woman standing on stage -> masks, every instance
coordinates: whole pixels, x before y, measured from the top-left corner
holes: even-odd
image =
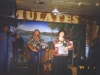
[[[72,47],[74,47],[72,45],[68,46],[66,40],[65,40],[65,36],[66,34],[64,30],[61,30],[58,32],[58,38],[54,40],[54,47],[55,47],[55,51],[54,51],[53,63],[52,63],[52,73],[53,75],[66,75],[67,74],[67,55],[68,55],[68,51],[67,50]],[[62,49],[63,53],[62,52],[60,53],[60,51],[58,51]],[[62,53],[62,54],[61,54]]]

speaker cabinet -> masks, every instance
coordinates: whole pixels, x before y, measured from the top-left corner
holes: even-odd
[[[7,0],[9,1],[5,0],[1,0],[0,3],[0,16],[5,17],[15,18],[15,10],[16,2],[15,1],[11,1]]]

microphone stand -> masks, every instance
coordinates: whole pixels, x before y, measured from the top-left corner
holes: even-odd
[[[37,65],[38,69],[37,67],[38,73],[38,75],[39,75],[40,67],[40,44],[37,44],[38,56],[38,60],[37,64],[39,65]]]
[[[8,57],[8,49],[9,43],[8,42],[9,38],[9,34],[10,33],[6,32],[7,42],[7,47],[6,58],[6,71],[7,73],[7,69]]]
[[[50,48],[49,48],[49,50],[48,50],[48,59],[46,63],[51,63],[52,61],[51,62],[50,55],[49,55],[50,51],[49,52]],[[49,46],[50,47],[50,46]]]
[[[38,59],[38,75],[39,75],[40,69],[40,50],[39,48]]]

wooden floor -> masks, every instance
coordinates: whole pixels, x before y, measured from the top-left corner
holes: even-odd
[[[14,69],[13,67],[12,72],[10,74],[7,74],[7,73],[2,74],[2,75],[52,75],[52,73],[51,72],[52,70],[44,70],[44,67],[41,67],[39,70],[37,66],[31,66],[32,67],[26,68],[26,67],[21,67],[17,69]],[[77,75],[76,71],[77,72],[77,68],[76,67],[69,67],[70,69],[72,69],[73,73],[67,75]],[[0,75],[1,75],[1,74]]]
[[[20,66],[16,69],[16,68],[12,70],[12,74],[10,75],[51,75],[51,70],[44,70],[44,66],[42,65],[43,66],[39,65],[41,66],[36,65],[26,66],[25,65],[23,66],[18,65]]]
[[[52,75],[51,70],[44,70],[44,68],[42,66],[39,70],[38,67],[34,67],[32,66],[29,68],[23,68],[13,69],[11,73],[9,74],[5,73],[1,75]],[[77,75],[77,68],[75,67],[69,67],[72,71],[72,73],[68,73],[68,75]]]
[[[9,74],[5,73],[5,69],[3,74],[0,74],[1,75],[52,75],[52,71],[51,73],[52,69],[51,64],[43,64],[39,66],[35,64],[36,65],[31,65],[30,62],[23,62],[25,63],[22,62],[16,65],[19,65],[17,67],[13,66],[12,69],[11,73]],[[69,68],[72,70],[72,74],[67,74],[70,75],[77,75],[77,67],[68,67]],[[67,66],[65,67],[67,68]]]
[[[14,70],[10,73],[3,72],[5,73],[1,74],[0,75],[51,75],[51,71],[44,71],[42,68],[42,70],[38,72],[38,70],[31,68],[32,69],[23,68],[19,68],[21,69]]]

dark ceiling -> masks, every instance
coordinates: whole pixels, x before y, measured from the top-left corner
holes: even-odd
[[[100,0],[16,0],[16,8],[19,9],[30,10],[35,11],[48,12],[52,12],[52,10],[56,8],[57,10],[58,8],[59,12],[65,14],[65,13],[70,14],[86,15],[100,15]]]

